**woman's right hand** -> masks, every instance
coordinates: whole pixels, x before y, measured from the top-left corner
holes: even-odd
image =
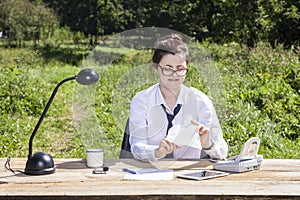
[[[170,141],[166,138],[164,138],[160,143],[159,147],[155,150],[155,157],[158,158],[162,158],[166,155],[172,152],[178,148],[178,146]]]

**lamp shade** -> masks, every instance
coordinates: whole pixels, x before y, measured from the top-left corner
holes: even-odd
[[[97,73],[93,70],[89,68],[84,68],[86,69],[81,70],[78,74],[76,78],[76,81],[80,84],[84,85],[88,85],[93,84],[97,82],[99,78]]]

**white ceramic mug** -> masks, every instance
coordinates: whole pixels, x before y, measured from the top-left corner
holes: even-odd
[[[87,167],[94,168],[101,167],[103,166],[104,152],[102,149],[87,149],[86,151],[86,155]]]

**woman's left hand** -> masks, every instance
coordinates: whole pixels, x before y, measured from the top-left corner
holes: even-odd
[[[200,137],[200,141],[203,148],[209,148],[212,144],[210,140],[210,134],[209,129],[200,123],[194,120],[190,120],[192,121],[190,122],[196,126],[196,130],[198,133]]]

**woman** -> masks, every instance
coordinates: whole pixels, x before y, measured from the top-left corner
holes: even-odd
[[[153,66],[159,77],[160,82],[136,94],[132,100],[130,106],[130,112],[129,123],[131,151],[135,159],[143,161],[154,161],[161,158],[168,157],[172,157],[176,159],[200,159],[202,149],[210,158],[225,159],[228,152],[228,147],[222,135],[222,131],[213,105],[210,99],[202,92],[194,88],[190,88],[183,85],[188,69],[188,60],[189,54],[187,45],[182,40],[180,36],[176,34],[172,34],[163,38],[156,43],[154,53],[152,58]],[[187,119],[190,123],[194,125],[196,133],[199,137],[198,141],[193,142],[193,145],[189,145],[179,146],[172,142],[167,136],[172,127],[185,124]]]

